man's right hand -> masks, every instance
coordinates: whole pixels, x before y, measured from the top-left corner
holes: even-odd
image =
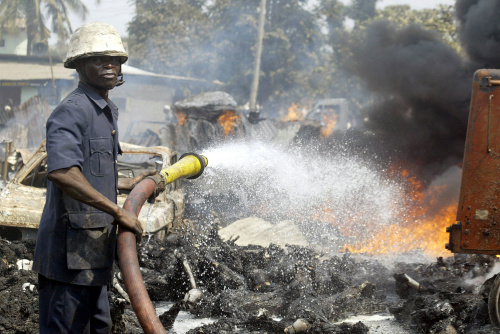
[[[48,178],[53,182],[66,194],[75,199],[111,215],[115,218],[115,223],[129,230],[135,234],[138,244],[142,237],[142,227],[138,219],[134,214],[127,211],[122,208],[115,203],[111,201],[91,186],[83,175],[78,167],[74,166],[73,167],[57,170],[55,170],[48,174]]]
[[[136,237],[137,243],[140,243],[142,236],[143,231],[142,226],[140,222],[136,216],[132,213],[121,208],[120,208],[117,213],[115,217],[115,223],[122,227],[127,229],[134,233]]]

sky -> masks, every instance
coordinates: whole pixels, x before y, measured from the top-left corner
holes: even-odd
[[[128,36],[127,28],[134,15],[135,5],[135,1],[131,0],[124,0],[120,1],[112,0],[101,0],[98,5],[96,0],[82,0],[85,5],[87,6],[89,13],[84,21],[77,17],[70,14],[73,30],[87,22],[99,21],[108,23],[114,26],[122,37]],[[456,0],[381,0],[379,3],[379,7],[384,7],[388,5],[409,4],[413,9],[432,8],[439,4],[444,4],[453,5]],[[349,0],[344,0],[344,2],[349,2]]]

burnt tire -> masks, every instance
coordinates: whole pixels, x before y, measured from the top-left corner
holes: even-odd
[[[489,294],[488,303],[488,308],[489,316],[491,324],[496,327],[500,327],[500,275],[497,274],[492,287]]]

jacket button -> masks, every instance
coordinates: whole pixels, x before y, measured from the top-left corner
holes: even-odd
[[[115,135],[116,131],[116,130],[113,129],[111,133],[113,135]]]

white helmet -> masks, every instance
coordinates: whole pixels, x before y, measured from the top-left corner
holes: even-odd
[[[93,56],[113,56],[120,57],[123,65],[128,59],[128,55],[123,46],[121,38],[115,28],[110,24],[99,22],[94,22],[85,24],[76,30],[71,37],[69,44],[69,49],[63,65],[67,68],[75,69],[75,60]]]

